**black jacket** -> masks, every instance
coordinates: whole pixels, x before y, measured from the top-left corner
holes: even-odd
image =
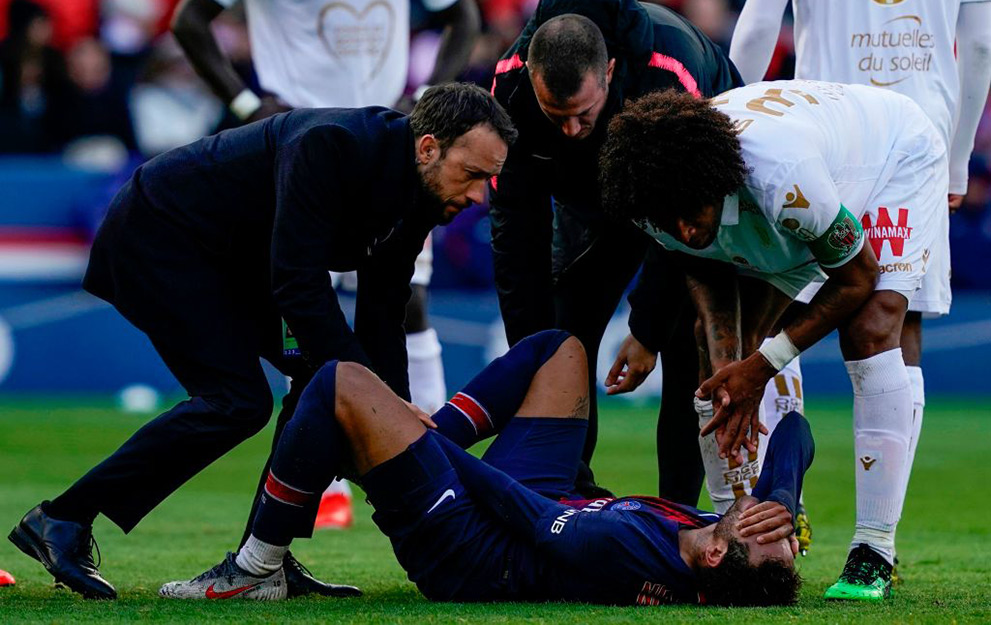
[[[497,289],[510,343],[541,329],[555,325],[551,296],[552,276],[563,269],[560,255],[579,255],[581,250],[552,249],[552,198],[576,218],[586,231],[578,239],[585,248],[594,241],[596,231],[608,220],[601,208],[598,180],[598,155],[609,120],[626,102],[648,93],[674,87],[707,98],[742,84],[739,73],[722,51],[692,24],[669,9],[632,0],[543,0],[515,43],[498,64],[492,90],[498,101],[508,110],[519,132],[519,140],[511,147],[504,168],[492,186],[491,207],[492,241]],[[581,141],[568,140],[543,114],[534,95],[525,63],[532,34],[549,18],[568,13],[580,14],[593,20],[602,31],[610,57],[617,60],[607,102],[591,136]],[[638,301],[657,296],[642,279],[630,301],[635,305],[630,330],[647,346],[659,348],[641,311],[652,304],[637,305]]]
[[[158,156],[140,167],[115,201],[95,243],[91,263],[84,284],[89,291],[124,308],[134,308],[133,294],[117,292],[113,278],[114,262],[145,263],[155,272],[156,249],[187,249],[203,257],[208,269],[225,272],[233,288],[249,292],[260,304],[273,304],[291,329],[308,364],[314,368],[333,358],[359,362],[374,369],[399,395],[409,398],[403,321],[415,259],[440,215],[425,204],[415,166],[413,138],[408,119],[395,111],[376,107],[360,109],[301,109],[211,136]],[[182,235],[143,241],[140,250],[113,243],[124,229],[106,225],[130,219],[153,220]],[[358,270],[359,280],[354,332],[348,327],[327,272]],[[131,258],[118,258],[126,247]]]

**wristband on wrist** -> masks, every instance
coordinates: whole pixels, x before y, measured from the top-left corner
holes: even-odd
[[[433,86],[429,84],[423,84],[418,87],[413,93],[411,97],[414,103],[418,102],[422,98],[426,91]]]
[[[258,110],[262,105],[262,101],[254,92],[247,88],[245,88],[229,103],[229,110],[241,120],[246,120]]]
[[[765,342],[758,350],[775,370],[779,371],[800,354],[800,350],[794,345],[784,330],[781,331],[769,341]]]

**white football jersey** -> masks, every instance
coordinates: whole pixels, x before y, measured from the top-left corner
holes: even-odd
[[[887,88],[909,96],[922,108],[938,129],[946,144],[950,145],[960,89],[954,47],[959,8],[962,3],[988,1],[981,0],[792,0],[795,17],[796,78],[862,84]]]
[[[749,171],[744,188],[724,201],[721,225],[715,243],[700,251],[684,246],[668,234],[648,227],[647,231],[667,248],[734,264],[740,268],[764,274],[783,274],[814,263],[827,268],[842,265],[860,250],[864,239],[856,233],[869,199],[891,179],[904,155],[932,147],[919,137],[935,138],[932,124],[914,102],[901,95],[864,86],[798,80],[755,83],[723,93],[712,100],[714,106],[731,117],[738,129],[742,155]]]
[[[262,88],[276,95],[294,107],[361,107],[374,105],[391,106],[401,97],[406,84],[409,56],[410,0],[244,0],[253,61]],[[457,0],[423,0],[427,10],[439,11],[450,7]],[[216,0],[222,5],[231,6],[238,0]]]

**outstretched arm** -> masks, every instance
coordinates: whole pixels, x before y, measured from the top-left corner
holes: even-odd
[[[183,0],[176,10],[171,25],[172,32],[198,74],[218,97],[227,105],[236,116],[245,121],[255,121],[289,108],[272,97],[260,98],[250,90],[235,70],[230,60],[221,49],[210,27],[212,21],[226,8],[232,5],[236,0]]]
[[[746,83],[758,82],[765,76],[777,41],[783,16],[788,0],[748,0],[744,6],[736,25],[732,38],[729,55]]]
[[[458,0],[439,13],[444,23],[444,28],[434,68],[427,84],[434,85],[455,80],[465,68],[481,28],[481,20],[478,7],[475,0]]]
[[[967,190],[968,165],[978,124],[984,109],[991,83],[991,2],[961,4],[957,26],[958,73],[960,78],[960,107],[950,150],[950,180],[951,210],[957,209]],[[958,198],[954,207],[953,196]]]

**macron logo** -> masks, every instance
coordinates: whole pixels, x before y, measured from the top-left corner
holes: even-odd
[[[453,500],[456,496],[455,492],[451,489],[447,489],[441,496],[426,513],[429,514],[448,498]]]

